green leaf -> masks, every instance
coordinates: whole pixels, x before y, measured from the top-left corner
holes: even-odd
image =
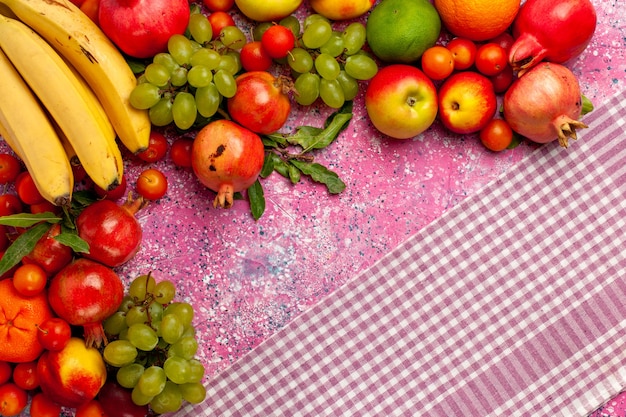
[[[353,115],[349,113],[336,112],[327,119],[328,123],[324,129],[317,128],[309,126],[303,126],[297,129],[296,133],[286,137],[287,141],[293,145],[300,145],[303,149],[303,154],[313,149],[321,149],[326,147],[331,144],[348,125]]]
[[[288,164],[288,169],[289,179],[291,180],[292,184],[297,184],[300,180],[301,176],[301,172],[296,166],[292,164]]]
[[[325,184],[328,190],[332,194],[337,194],[342,192],[346,186],[344,182],[339,178],[337,174],[320,164],[300,161],[296,160],[289,161],[298,168],[302,173],[311,177],[314,181]]]
[[[40,222],[57,223],[63,219],[50,212],[44,212],[42,213],[33,214],[31,213],[19,213],[12,215],[0,217],[0,224],[10,226],[26,228],[30,227]]]
[[[261,178],[265,178],[269,176],[274,170],[275,158],[277,155],[272,152],[268,152],[265,157],[263,166],[259,175],[260,175]]]
[[[54,239],[66,246],[70,247],[74,252],[81,253],[89,253],[90,248],[88,243],[74,232],[65,232],[61,233],[54,237]]]
[[[266,207],[266,203],[262,186],[258,179],[253,185],[248,188],[247,192],[252,214],[255,220],[258,220],[262,216],[264,212]]]
[[[52,224],[44,222],[45,223],[38,223],[27,230],[22,234],[8,247],[0,261],[0,275],[2,275],[20,262],[24,256],[28,255],[33,249],[39,240],[50,228]]]

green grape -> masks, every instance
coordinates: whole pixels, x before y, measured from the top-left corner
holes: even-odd
[[[159,394],[165,387],[167,378],[165,372],[162,367],[153,365],[146,368],[137,382],[136,386],[145,397],[153,397]]]
[[[192,39],[190,40],[192,47],[192,55],[199,50],[204,48],[204,45],[201,44]]]
[[[160,326],[159,332],[162,339],[168,343],[172,344],[178,341],[181,337],[184,331],[184,327],[183,323],[180,318],[176,315],[172,314],[168,314],[163,316]]]
[[[218,90],[221,95],[228,98],[232,97],[236,94],[237,88],[236,80],[232,74],[222,69],[220,69],[214,74],[213,81]]]
[[[137,349],[144,351],[150,351],[154,350],[158,342],[159,338],[156,332],[151,327],[144,323],[136,323],[128,327],[127,338]]]
[[[318,19],[305,26],[302,36],[302,41],[305,47],[311,49],[315,49],[319,48],[329,40],[332,34],[332,25],[326,20],[322,19]]]
[[[353,22],[348,25],[344,30],[342,34],[346,50],[345,52],[348,56],[356,53],[362,49],[366,41],[366,30],[365,26],[361,23],[357,22]]]
[[[223,70],[227,72],[232,75],[236,74],[239,70],[239,63],[237,59],[234,55],[230,54],[225,54],[221,56],[221,60],[215,70]]]
[[[358,80],[369,80],[377,73],[378,67],[375,61],[367,55],[363,54],[353,54],[355,55],[348,56],[345,63],[344,68],[347,74]]]
[[[144,366],[138,363],[133,363],[126,365],[119,368],[116,373],[116,379],[119,384],[123,387],[129,389],[134,388],[137,384],[139,379],[145,370]]]
[[[205,87],[211,83],[213,75],[210,69],[202,65],[196,65],[191,68],[188,72],[187,76],[188,82],[192,87],[196,88]]]
[[[182,336],[180,339],[171,345],[168,354],[170,354],[189,360],[193,358],[197,352],[198,348],[198,343],[195,337],[191,336]]]
[[[151,63],[146,66],[144,73],[147,81],[152,84],[156,86],[161,87],[166,86],[170,79],[170,70],[165,66],[161,64],[155,63]]]
[[[114,336],[119,335],[122,331],[128,327],[126,323],[126,313],[121,311],[117,311],[106,319],[103,323],[103,327],[106,334]]]
[[[189,325],[191,326],[186,327],[181,337],[194,337],[195,339],[196,333],[195,328],[193,325]]]
[[[225,26],[220,32],[219,36],[220,40],[228,49],[235,50],[240,50],[247,42],[246,36],[241,29],[237,26]]]
[[[191,42],[188,38],[181,34],[174,34],[169,38],[167,47],[169,52],[174,59],[177,64],[181,65],[188,64],[190,58],[193,53],[194,49]]]
[[[200,13],[193,13],[189,15],[188,29],[193,39],[200,44],[204,44],[211,41],[213,33],[211,24],[208,19],[204,14]]]
[[[136,85],[131,92],[129,96],[129,102],[134,108],[143,110],[148,109],[156,104],[160,100],[161,96],[160,89],[155,85],[148,82],[144,82]]]
[[[210,69],[210,70],[214,70],[219,64],[222,58],[222,56],[216,51],[211,49],[203,48],[193,53],[193,54],[190,58],[190,64],[193,68],[193,66],[202,65]]]
[[[320,82],[320,96],[324,103],[332,108],[340,108],[345,102],[345,97],[342,89],[340,84],[338,80],[329,80],[322,78]]]
[[[179,129],[186,130],[190,128],[195,123],[197,116],[197,107],[196,107],[194,95],[188,92],[181,91],[177,93],[174,99],[172,110],[173,118],[175,124]]]
[[[206,396],[206,389],[202,383],[196,382],[189,383],[181,384],[179,386],[180,391],[184,400],[192,404],[199,404],[205,400]]]
[[[253,40],[258,41],[260,41],[264,32],[270,27],[274,24],[271,22],[261,22],[256,25],[253,29],[252,36],[253,36]]]
[[[135,302],[130,295],[127,294],[123,297],[122,302],[118,308],[118,311],[124,312],[128,312],[131,308],[135,306]]]
[[[160,302],[152,300],[148,305],[147,311],[148,313],[149,321],[150,323],[156,321],[161,321],[164,309],[164,307]]]
[[[290,53],[287,57],[287,62],[291,69],[300,74],[306,73],[312,70],[314,63],[313,59],[310,53],[305,49],[298,47],[292,49]]]
[[[333,31],[329,40],[320,47],[320,52],[329,54],[334,57],[337,57],[343,53],[345,49],[344,41],[342,35],[342,33],[337,31]]]
[[[297,93],[295,97],[297,103],[305,106],[310,105],[317,100],[319,96],[320,80],[319,74],[305,73],[297,77],[294,83],[294,87]]]
[[[353,100],[357,95],[359,91],[359,85],[358,81],[354,78],[347,74],[345,70],[342,70],[339,75],[337,79],[344,93],[344,99],[347,101]]]
[[[188,383],[191,372],[191,367],[187,359],[182,358],[177,356],[172,356],[164,361],[163,368],[168,379],[177,384]]]
[[[180,319],[184,327],[187,328],[191,326],[194,316],[194,312],[193,308],[190,303],[184,302],[175,302],[167,306],[164,312],[164,315],[174,314]]]
[[[170,97],[164,97],[159,100],[160,101],[149,109],[149,118],[152,124],[156,126],[165,126],[169,124],[173,121],[172,108],[172,102]]]
[[[189,360],[190,368],[189,382],[193,383],[194,382],[200,382],[204,379],[205,370],[204,365],[199,360],[195,359]]]
[[[153,58],[153,63],[162,65],[166,67],[170,73],[180,66],[169,53],[161,52],[156,54]]]
[[[174,298],[176,294],[176,289],[174,283],[168,280],[164,280],[157,283],[154,290],[155,300],[162,304],[169,304]],[[196,102],[198,98],[196,93]],[[216,93],[218,91],[215,89]],[[209,117],[208,115],[204,117]]]
[[[144,306],[140,305],[136,305],[129,310],[126,314],[125,322],[128,327],[132,326],[133,324],[140,323],[147,323],[149,318],[147,310]]]
[[[103,350],[103,358],[110,366],[120,367],[132,363],[138,355],[138,352],[135,346],[127,340],[115,340],[108,343]]]
[[[321,53],[316,57],[315,62],[315,68],[318,74],[323,78],[329,80],[335,80],[341,71],[341,67],[335,58],[329,54]]]
[[[147,396],[143,394],[136,384],[135,387],[132,388],[131,395],[132,402],[137,405],[142,406],[148,405],[153,398],[155,396]]]
[[[147,274],[138,276],[132,280],[129,286],[128,291],[128,295],[136,302],[141,302],[146,299],[148,294],[153,294],[156,284],[156,280],[151,274]]]
[[[170,82],[173,86],[178,87],[183,86],[188,83],[187,82],[187,74],[188,70],[184,67],[178,67],[171,73],[170,78]]]
[[[228,56],[233,64],[231,64],[233,68],[224,68],[227,69],[233,70],[235,71],[231,73],[234,75],[240,72],[243,67],[242,67],[240,55],[240,51],[237,51],[231,50],[226,52],[223,56]]]
[[[221,102],[222,97],[214,83],[212,81],[208,86],[202,87],[197,89],[194,96],[195,97],[197,109],[200,115],[207,118],[212,117],[217,111]],[[161,293],[157,287],[157,291],[155,294],[156,298],[160,303],[165,304],[169,303],[173,298],[175,293],[175,289],[162,288],[162,292]]]
[[[301,28],[299,20],[294,15],[290,15],[285,17],[279,21],[279,25],[289,28],[293,34],[296,39],[299,37]]]
[[[182,406],[183,399],[182,394],[178,385],[168,380],[163,390],[150,401],[150,407],[156,414],[164,414],[178,411]]]
[[[329,19],[319,14],[315,13],[308,15],[304,20],[303,24],[303,28],[305,29],[311,24],[317,21],[322,20],[328,22],[329,22]]]

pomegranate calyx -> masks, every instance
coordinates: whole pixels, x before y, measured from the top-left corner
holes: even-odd
[[[127,200],[120,206],[130,214],[134,216],[136,213],[148,205],[149,202],[140,196],[135,199],[132,195],[132,191],[128,196]]]
[[[92,323],[83,325],[84,332],[85,346],[88,348],[92,347],[99,348],[104,345],[105,346],[109,343],[102,325],[99,321],[98,323]]]
[[[543,60],[546,55],[547,51],[539,42],[535,37],[528,33],[524,33],[515,41],[511,48],[509,55],[509,62],[514,71],[518,72],[518,77],[520,77],[527,71],[539,62]]]
[[[568,120],[560,125],[558,132],[558,140],[561,147],[567,148],[569,144],[569,139],[577,140],[577,136],[576,129],[581,129],[589,127],[580,121],[572,120]]]
[[[232,184],[222,184],[220,187],[216,197],[213,203],[213,208],[218,208],[218,207],[227,209],[232,207],[234,198],[234,190]]]

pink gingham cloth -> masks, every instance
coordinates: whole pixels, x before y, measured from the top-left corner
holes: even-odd
[[[187,409],[184,415],[207,416],[431,416],[435,417],[532,416],[585,416],[626,386],[626,95],[612,97],[583,119],[589,126],[567,150],[554,143],[541,147],[517,166],[453,208],[334,293],[293,320],[287,326],[208,383],[208,396],[203,404]]]

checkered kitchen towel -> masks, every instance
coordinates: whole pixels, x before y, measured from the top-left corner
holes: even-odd
[[[377,262],[374,266],[295,319],[289,325],[209,383],[206,403],[186,410],[194,416],[439,416],[451,417],[516,416],[584,416],[626,387],[626,98],[616,96],[584,118],[590,126],[566,151],[554,143],[540,148],[518,166],[461,203]]]

